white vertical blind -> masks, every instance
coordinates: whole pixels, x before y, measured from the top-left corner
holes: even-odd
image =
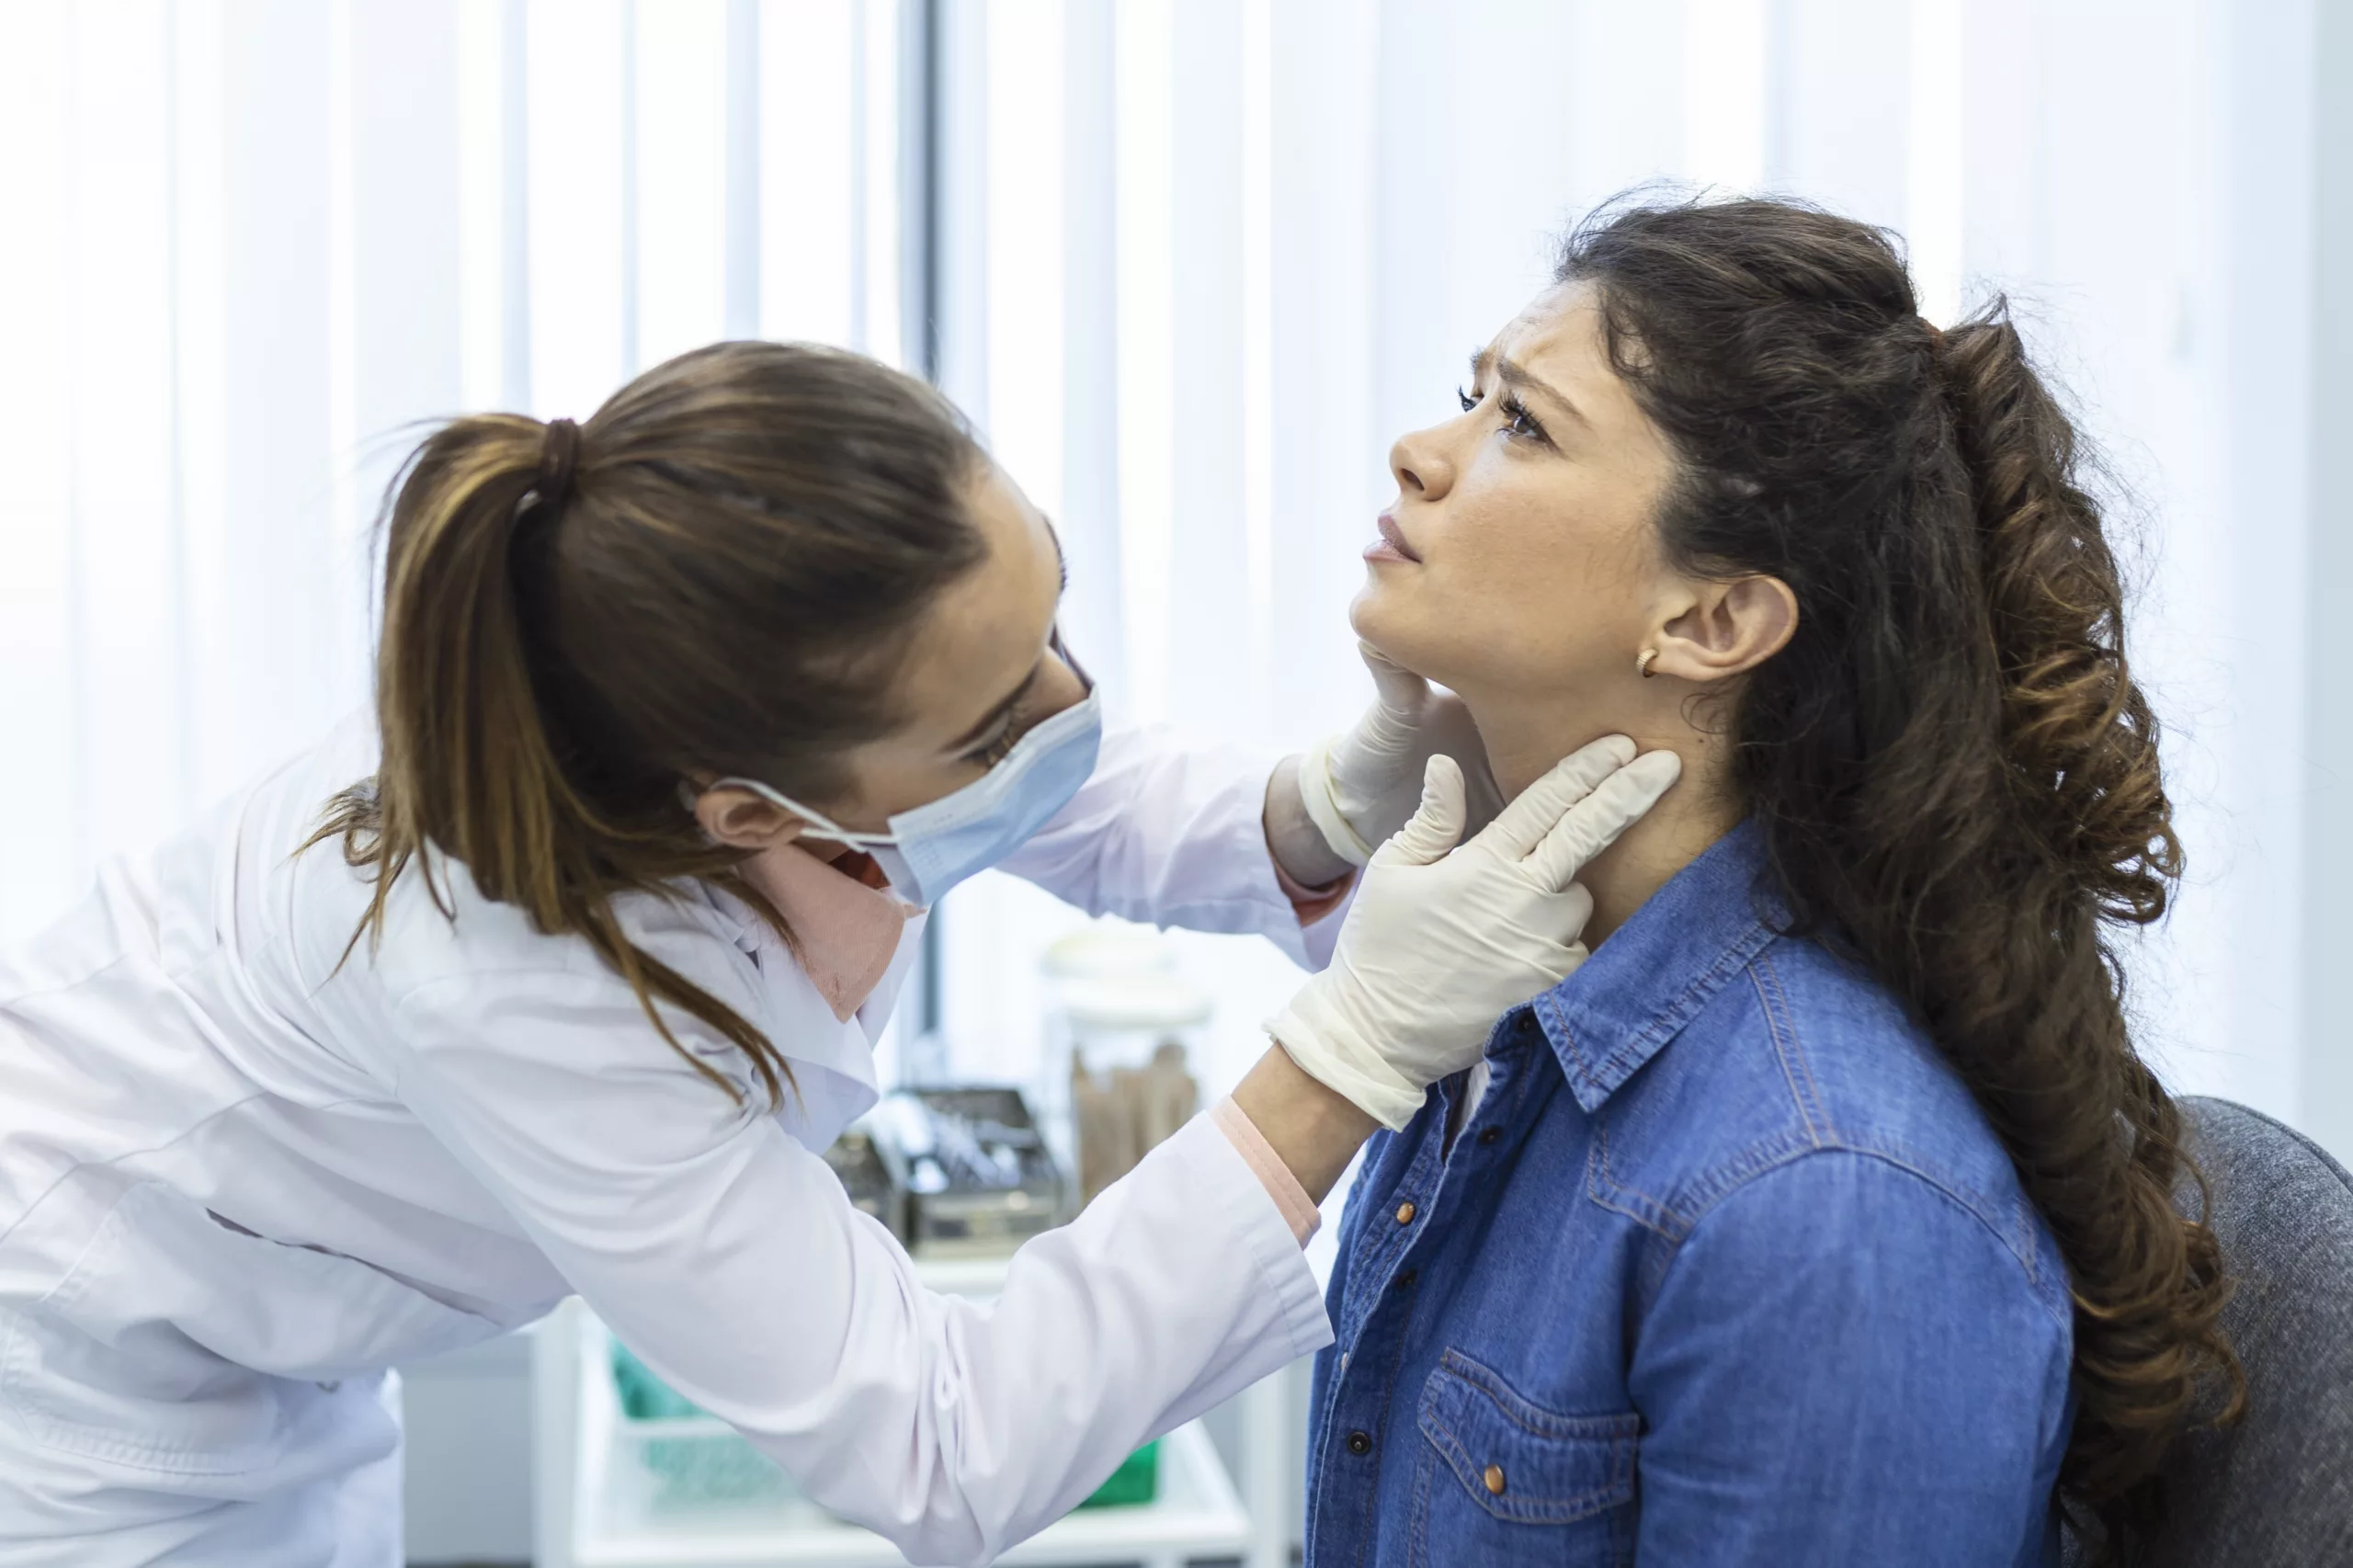
[[[1542,281],[1552,238],[1587,202],[1648,177],[1793,191],[1908,232],[1932,317],[2006,288],[2139,500],[2137,661],[2158,696],[2193,869],[2174,925],[2134,957],[2135,994],[2177,1077],[2308,1121],[2304,837],[2314,687],[2300,572],[2310,556],[2314,10],[2303,0],[940,0],[939,177],[941,378],[1061,527],[1075,573],[1066,628],[1123,707],[1285,748],[1347,719],[1366,694],[1344,619],[1393,436],[1446,413],[1462,358]],[[98,855],[148,845],[362,700],[369,623],[364,524],[415,420],[486,405],[584,416],[633,368],[732,330],[848,342],[897,360],[926,324],[904,321],[902,182],[922,151],[902,141],[904,0],[41,0],[0,10],[0,937],[41,925],[85,886]],[[968,1071],[1027,1073],[1036,1050],[1035,948],[1071,916],[1025,891],[975,882],[948,910],[950,1019]],[[1210,942],[1191,949],[1229,996],[1220,1028],[1237,1060],[1289,977],[1262,948]]]
[[[2171,926],[2135,950],[2131,977],[2147,1033],[2177,1081],[2300,1117],[2307,1056],[2299,991],[2304,634],[2300,603],[2276,585],[2302,556],[2303,377],[2291,358],[2312,308],[2287,259],[2302,255],[2293,170],[2310,165],[2309,12],[2199,0],[1684,0],[1634,6],[1606,0],[952,0],[951,90],[989,144],[958,166],[965,218],[949,258],[982,298],[945,324],[1009,469],[1038,494],[1058,494],[1074,575],[1067,621],[1125,708],[1290,749],[1348,718],[1366,694],[1344,618],[1393,436],[1447,414],[1463,359],[1542,283],[1553,238],[1589,202],[1649,178],[1795,193],[1905,232],[1932,320],[2006,289],[2136,500],[2118,514],[2141,581],[2133,652],[2170,727],[2166,756],[2193,869]],[[1074,917],[1023,887],[987,878],[955,894],[947,912],[949,1023],[966,1070],[1024,1075],[1038,1050],[1036,950]],[[1225,995],[1213,1078],[1249,1059],[1256,1019],[1294,981],[1260,944],[1188,940],[1189,961]]]
[[[624,251],[635,256],[635,335],[624,369],[626,375],[725,336],[727,265],[727,18],[724,0],[661,0],[633,6],[635,51],[629,118],[635,132],[631,157],[633,231],[624,235]]]
[[[0,312],[0,362],[27,367],[27,372],[0,377],[0,463],[11,479],[0,491],[0,529],[10,557],[0,578],[0,669],[41,673],[43,679],[11,676],[9,713],[17,734],[47,744],[42,753],[11,740],[0,778],[0,821],[43,824],[40,833],[11,832],[10,880],[62,884],[72,876],[90,830],[78,785],[85,746],[83,680],[67,655],[76,637],[65,391],[59,384],[72,326],[65,289],[69,260],[63,248],[0,244],[0,290],[8,299],[42,302],[41,308]],[[65,18],[52,11],[20,18],[14,48],[0,49],[0,144],[22,150],[0,170],[0,203],[21,222],[55,229],[63,223],[67,177],[67,74],[56,67],[65,47]]]
[[[585,417],[635,368],[722,335],[733,324],[898,354],[897,0],[51,0],[0,9],[0,940],[45,925],[84,890],[98,857],[152,846],[211,801],[307,744],[366,696],[370,597],[368,528],[383,483],[426,419],[493,405]]]

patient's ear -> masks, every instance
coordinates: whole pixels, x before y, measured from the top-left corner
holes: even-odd
[[[1795,631],[1799,611],[1793,592],[1778,578],[1759,575],[1691,585],[1681,608],[1662,625],[1653,643],[1659,654],[1649,665],[1650,674],[1701,683],[1721,681],[1745,673],[1783,649]]]

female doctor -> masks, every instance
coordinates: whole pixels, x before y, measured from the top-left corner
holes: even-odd
[[[801,347],[732,343],[642,375],[581,427],[501,415],[458,420],[415,452],[391,503],[376,709],[143,864],[108,867],[89,902],[0,963],[0,1566],[156,1562],[297,1568],[398,1562],[397,1436],[384,1369],[523,1324],[575,1290],[659,1376],[756,1442],[817,1499],[926,1560],[983,1561],[1059,1516],[1135,1447],[1329,1338],[1300,1245],[1319,1199],[1374,1124],[1403,1125],[1432,1081],[1477,1059],[1494,1017],[1574,968],[1587,901],[1570,879],[1672,781],[1673,765],[1608,741],[1572,758],[1462,847],[1464,776],[1432,752],[1475,736],[1407,679],[1358,731],[1275,771],[1101,730],[1097,698],[1054,633],[1062,569],[1051,528],[923,385],[855,356]],[[889,1233],[853,1210],[819,1153],[876,1095],[870,1051],[927,905],[971,872],[1002,863],[1092,912],[1273,937],[1296,954],[1354,859],[1368,858],[1332,960],[1269,1028],[1278,1041],[1230,1099],[1013,1262],[993,1310],[927,1294]]]

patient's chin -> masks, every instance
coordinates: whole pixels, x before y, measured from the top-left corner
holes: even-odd
[[[1427,646],[1430,638],[1416,635],[1412,617],[1397,601],[1397,596],[1387,592],[1375,581],[1360,590],[1349,606],[1349,623],[1358,638],[1392,662],[1403,667],[1427,676],[1423,661],[1437,651]]]
[[[1456,688],[1456,676],[1465,673],[1463,664],[1468,652],[1460,645],[1460,639],[1421,633],[1415,626],[1395,624],[1386,618],[1362,615],[1353,606],[1349,620],[1359,640],[1392,664],[1423,677],[1437,686]]]

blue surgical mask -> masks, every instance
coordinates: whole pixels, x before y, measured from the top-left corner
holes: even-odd
[[[1035,835],[1074,797],[1095,769],[1103,729],[1099,691],[1091,688],[1080,702],[1044,720],[1024,734],[1005,757],[975,782],[922,806],[891,815],[887,833],[869,833],[841,828],[823,815],[756,780],[732,777],[716,782],[751,790],[805,821],[804,836],[844,844],[871,854],[898,894],[919,905],[932,905],[953,886],[1005,859]]]

